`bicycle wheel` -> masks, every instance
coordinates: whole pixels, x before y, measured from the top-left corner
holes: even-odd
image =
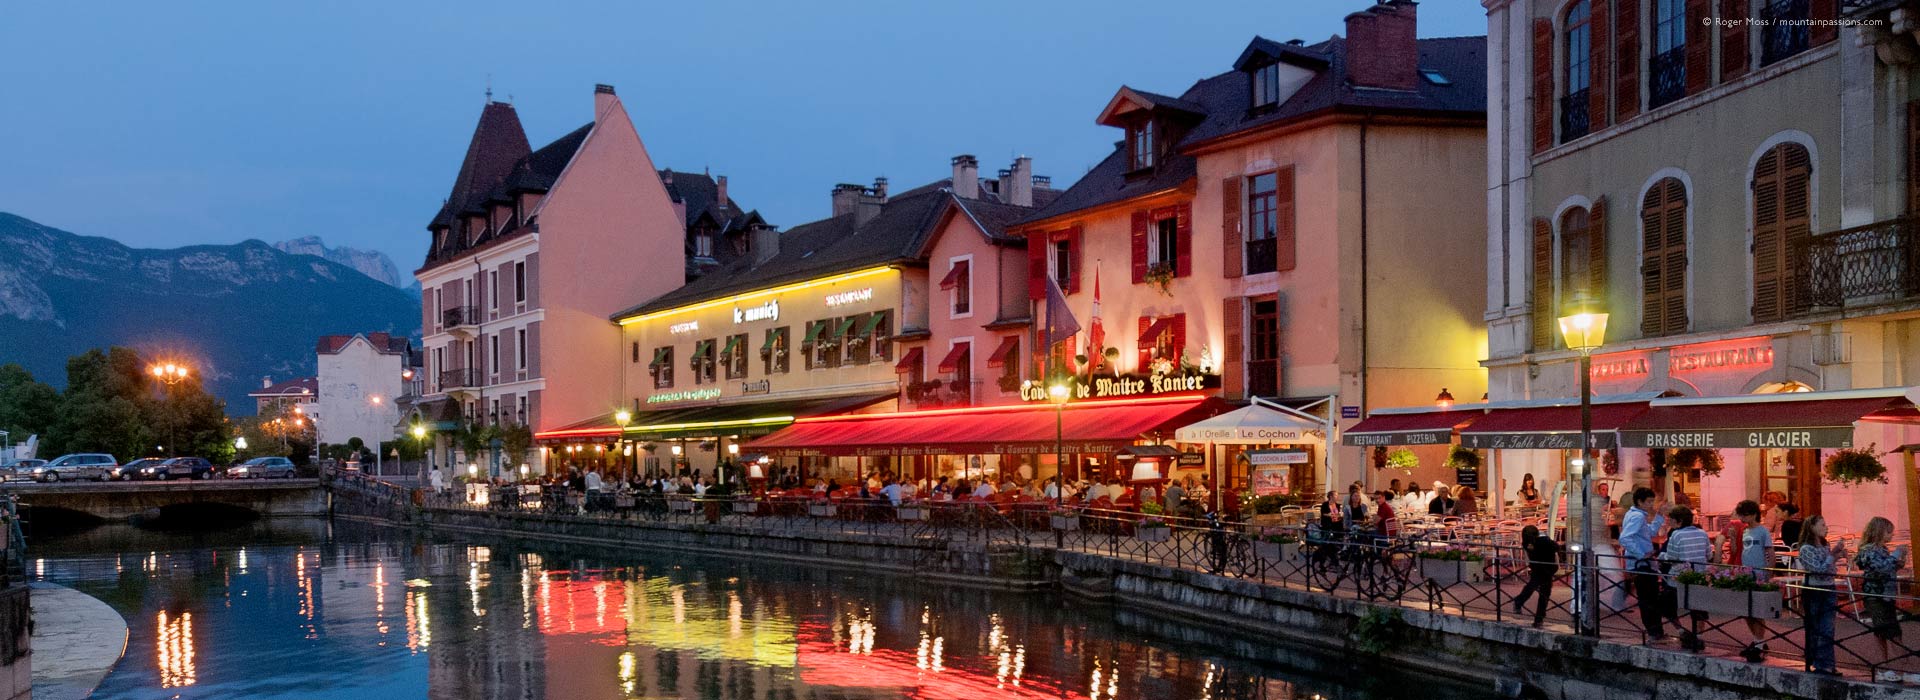
[[[1378,589],[1379,596],[1390,600],[1397,600],[1402,597],[1416,576],[1417,563],[1413,551],[1405,545],[1399,545],[1383,551],[1377,564],[1379,574]]]
[[[1330,592],[1337,588],[1345,577],[1343,557],[1334,545],[1323,543],[1312,546],[1314,550],[1306,554],[1309,581],[1315,586]]]

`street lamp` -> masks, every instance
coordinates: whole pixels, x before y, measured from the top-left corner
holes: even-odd
[[[173,388],[188,376],[189,372],[188,368],[183,364],[171,362],[163,362],[151,365],[149,371],[155,378],[163,384],[165,393],[170,403],[174,397]],[[177,422],[175,415],[168,415],[169,437],[167,451],[169,457],[176,456],[176,444]]]
[[[1580,506],[1581,520],[1579,566],[1575,571],[1583,573],[1577,578],[1576,595],[1580,601],[1579,632],[1591,636],[1598,635],[1598,590],[1594,580],[1593,560],[1592,521],[1592,467],[1594,460],[1592,429],[1591,353],[1603,344],[1608,316],[1605,312],[1583,310],[1558,319],[1559,328],[1567,346],[1579,354],[1579,387],[1581,430],[1580,461],[1581,489]]]
[[[619,409],[613,415],[613,419],[616,424],[621,430],[621,435],[620,439],[623,444],[626,440],[624,431],[631,422],[633,418],[632,412],[626,409]],[[631,455],[631,450],[622,450],[622,457],[618,459],[621,465],[623,470],[631,470],[631,465],[627,463],[627,455]]]
[[[1056,411],[1056,449],[1055,508],[1059,507],[1064,491],[1064,476],[1065,464],[1063,442],[1063,418],[1064,408],[1071,394],[1069,386],[1064,382],[1057,382],[1048,387],[1048,395],[1050,402],[1054,404]]]

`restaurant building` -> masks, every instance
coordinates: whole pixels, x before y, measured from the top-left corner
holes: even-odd
[[[1489,114],[1487,288],[1489,399],[1495,404],[1578,403],[1578,355],[1555,330],[1557,318],[1585,310],[1608,313],[1605,343],[1593,351],[1591,377],[1596,396],[1625,397],[1603,422],[1601,478],[1633,485],[1672,486],[1712,514],[1772,492],[1851,531],[1876,514],[1908,522],[1907,474],[1890,468],[1888,485],[1847,486],[1821,477],[1822,464],[1842,448],[1872,446],[1888,465],[1901,463],[1894,449],[1920,439],[1900,413],[1901,388],[1920,383],[1920,270],[1910,265],[1916,245],[1916,132],[1912,35],[1888,33],[1890,3],[1845,3],[1861,26],[1835,27],[1840,2],[1669,2],[1649,0],[1492,0],[1487,2],[1494,95],[1508,95]],[[1500,458],[1494,488],[1510,499],[1522,473],[1558,482],[1571,456],[1557,449],[1521,449]],[[1681,449],[1714,449],[1723,464],[1717,476],[1671,463]],[[1565,411],[1507,423],[1516,432],[1568,432]],[[1460,431],[1469,448],[1513,443],[1473,437],[1499,410]]]

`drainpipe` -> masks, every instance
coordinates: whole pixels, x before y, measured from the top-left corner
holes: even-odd
[[[484,343],[472,356],[482,359],[477,363],[483,366],[468,368],[477,377],[475,414],[485,416],[486,402],[484,378],[486,374],[483,368],[488,360],[497,362],[497,358],[486,358],[487,348]],[[486,317],[481,306],[476,299],[469,299],[475,314],[475,338],[472,342],[478,342],[478,338],[484,337]],[[480,260],[479,255],[475,255],[473,260],[476,271],[475,287],[478,291],[476,297],[485,296],[489,293],[484,283],[486,278],[485,269]],[[489,446],[489,451],[495,451],[494,458],[489,466],[489,479],[494,478],[498,461],[498,453]],[[469,459],[475,458],[469,454]]]
[[[1368,256],[1369,210],[1368,165],[1368,139],[1369,127],[1376,115],[1372,112],[1366,112],[1360,124],[1359,140],[1360,152],[1359,170],[1360,178],[1360,242],[1359,259],[1362,283],[1360,299],[1360,312],[1362,319],[1360,354],[1359,403],[1363,416],[1369,403],[1368,389],[1370,308],[1369,299],[1370,286]],[[1362,473],[1368,475],[1363,462]]]

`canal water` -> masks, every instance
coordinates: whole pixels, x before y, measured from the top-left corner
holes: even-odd
[[[33,576],[93,594],[121,612],[131,627],[127,653],[97,691],[95,698],[236,698],[609,700],[635,698],[762,700],[917,698],[923,700],[1054,698],[1097,700],[1257,699],[1462,700],[1492,696],[1484,690],[1320,654],[1062,596],[981,591],[800,564],[482,540],[429,539],[414,530],[319,520],[265,520],[216,531],[149,531],[119,524],[33,540],[28,564]]]

